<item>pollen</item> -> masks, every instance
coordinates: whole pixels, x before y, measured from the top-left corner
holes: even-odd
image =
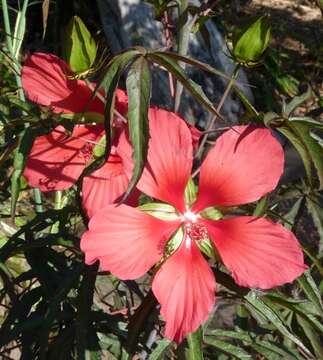
[[[202,223],[196,222],[195,223],[187,224],[186,229],[187,233],[191,240],[198,241],[202,241],[206,239],[208,239],[208,233],[207,229]]]

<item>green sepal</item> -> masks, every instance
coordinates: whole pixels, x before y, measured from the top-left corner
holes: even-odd
[[[211,220],[219,220],[224,217],[223,216],[222,212],[218,209],[214,207],[208,207],[199,213],[199,215],[206,219]]]
[[[95,146],[94,145],[93,151],[93,155],[98,158],[103,156],[105,155],[106,143],[106,137],[107,136],[103,135]]]
[[[257,16],[248,21],[246,24],[236,30],[233,36],[233,54],[237,62],[243,64],[254,63],[258,62],[269,44],[271,28],[269,22],[268,17],[264,16]]]
[[[210,258],[218,260],[219,258],[219,257],[213,246],[211,241],[209,238],[205,238],[205,239],[197,241],[196,242],[196,243],[198,247],[204,254]]]
[[[197,187],[194,183],[192,178],[190,178],[186,186],[184,195],[185,199],[185,204],[190,208],[195,201],[197,197]]]
[[[138,207],[141,211],[146,212],[155,217],[164,220],[172,221],[173,220],[177,220],[179,219],[179,215],[174,207],[168,204],[163,203],[159,203],[153,202],[155,203],[148,203],[141,205]]]
[[[174,253],[179,247],[184,239],[184,231],[183,226],[180,226],[178,229],[170,239],[167,243],[165,247],[165,256],[168,257]]]
[[[65,37],[63,43],[63,56],[64,58],[70,66],[71,70],[77,74],[85,72],[91,68],[96,58],[97,50],[97,46],[95,41],[91,35],[87,28],[83,22],[78,16],[74,16],[70,21],[67,27]]]

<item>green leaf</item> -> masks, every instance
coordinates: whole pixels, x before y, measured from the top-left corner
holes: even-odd
[[[90,347],[90,341],[93,340],[93,336],[95,339],[95,333],[92,327],[90,316],[91,309],[93,302],[94,291],[96,276],[98,268],[98,264],[94,264],[94,265],[86,267],[84,272],[82,281],[78,290],[77,305],[76,325],[75,338],[77,354],[78,354],[77,358],[81,359],[85,357],[86,350]]]
[[[299,315],[296,314],[296,319],[302,329],[306,335],[308,339],[309,339],[315,353],[317,359],[323,359],[323,348],[320,337],[315,330],[308,321]]]
[[[131,358],[130,354],[126,351],[122,344],[121,339],[119,339],[119,337],[112,335],[112,334],[108,336],[106,334],[100,333],[99,332],[99,337],[100,339],[99,344],[101,349],[105,349],[111,354],[115,356],[111,357],[107,357],[113,359],[115,358],[119,360],[127,360],[131,359]]]
[[[311,214],[314,224],[318,232],[320,238],[319,247],[320,253],[323,249],[323,208],[319,205],[322,204],[322,199],[319,197],[306,197],[306,203],[308,212]]]
[[[294,131],[287,126],[281,126],[276,129],[281,133],[291,142],[298,152],[303,162],[308,180],[310,185],[312,186],[312,169],[311,158],[308,150],[305,145],[301,140],[294,132]]]
[[[213,105],[212,103],[205,94],[201,86],[196,83],[188,77],[183,69],[179,66],[177,62],[170,57],[162,53],[150,53],[149,56],[152,60],[168,70],[178,81],[182,83],[185,88],[203,105],[211,112],[216,115],[219,119],[224,120]]]
[[[186,358],[189,360],[203,360],[202,342],[203,340],[203,331],[202,327],[200,327],[193,333],[191,333],[187,335],[188,348],[186,351]]]
[[[200,69],[204,71],[221,77],[225,79],[230,81],[232,79],[224,73],[218,70],[206,63],[197,60],[190,57],[173,52],[163,51],[164,52],[159,51],[155,51],[150,53],[150,54],[154,54],[164,56],[164,55],[177,61],[181,61],[182,62]]]
[[[216,337],[226,337],[243,342],[249,346],[260,354],[266,357],[266,359],[273,360],[287,359],[291,360],[298,359],[305,359],[302,357],[295,355],[287,349],[283,348],[283,347],[266,340],[262,340],[255,336],[255,334],[244,331],[237,331],[217,329],[208,332],[208,335],[212,335]]]
[[[163,356],[165,352],[170,346],[173,343],[169,340],[167,339],[163,339],[158,341],[157,340],[157,345],[153,350],[150,355],[149,354],[148,360],[160,360],[164,358]]]
[[[293,352],[292,349],[288,349],[287,347],[283,348],[283,346],[279,346],[275,343],[273,343],[269,341],[256,339],[253,342],[250,346],[261,355],[263,355],[266,359],[271,360],[279,360],[283,359],[290,360],[303,360],[304,358],[297,351]]]
[[[322,262],[320,258],[320,254],[316,255],[314,254],[312,250],[310,250],[306,247],[303,244],[302,248],[304,252],[311,260],[313,264],[312,266],[315,266],[319,272],[321,276],[322,278],[323,276],[323,267]]]
[[[126,81],[128,97],[128,111],[129,133],[130,140],[132,144],[133,150],[132,156],[134,161],[134,167],[127,191],[123,197],[122,202],[126,199],[135,187],[140,178],[146,162],[148,147],[149,134],[148,111],[150,103],[151,83],[151,76],[148,62],[145,57],[141,56],[131,65]]]
[[[235,358],[243,360],[246,359],[252,359],[252,356],[245,351],[245,350],[240,347],[231,344],[222,340],[219,340],[212,336],[205,336],[204,342],[209,345],[216,348],[219,351]]]
[[[311,160],[316,168],[320,183],[320,189],[323,189],[323,148],[316,139],[311,136],[311,131],[313,128],[313,124],[303,121],[294,121],[289,123],[289,127],[293,129],[294,132],[302,142],[307,151],[309,155]]]
[[[114,56],[111,60],[107,65],[106,70],[102,78],[97,84],[92,97],[94,97],[99,89],[103,88],[108,96],[108,93],[113,93],[116,88],[118,84],[119,79],[122,73],[125,69],[136,57],[140,55],[140,51],[134,48],[120,53]]]
[[[208,330],[206,333],[206,335],[212,335],[218,337],[226,337],[242,341],[246,342],[250,342],[252,341],[251,337],[247,332],[239,331],[228,330],[218,329],[214,329],[212,330]]]
[[[233,87],[234,90],[243,104],[246,108],[248,112],[249,113],[257,118],[259,117],[259,113],[258,112],[251,103],[245,95],[238,86],[234,84]]]
[[[309,300],[315,305],[318,311],[321,315],[323,318],[323,305],[320,292],[314,280],[311,275],[310,270],[307,270],[302,276],[297,279],[297,281]]]
[[[276,311],[271,307],[270,307],[262,300],[253,293],[245,296],[244,299],[245,299],[247,308],[256,310],[259,313],[266,319],[272,323],[281,334],[285,336],[303,350],[308,356],[313,357],[312,353],[310,351],[297,336],[295,336],[285,324]]]
[[[16,18],[15,28],[13,38],[13,51],[12,55],[13,55],[15,59],[18,59],[22,43],[24,38],[26,25],[26,13],[28,4],[28,0],[25,0],[22,7],[21,11],[18,11]]]
[[[95,60],[97,51],[97,46],[93,38],[83,22],[78,16],[74,16],[70,21],[67,27],[65,37],[63,44],[63,50],[64,58],[69,65],[72,71],[76,73],[81,73],[86,71],[91,68]]]
[[[289,213],[285,214],[284,219],[286,220],[285,225],[285,226],[291,230],[292,230],[295,220],[298,215],[300,210],[303,206],[305,200],[304,197],[302,197],[296,200],[296,201],[288,212]],[[292,223],[293,225],[291,225]]]
[[[310,87],[308,87],[307,91],[299,96],[295,96],[288,104],[286,104],[283,110],[283,114],[285,117],[289,117],[296,108],[312,97],[312,92]]]
[[[316,308],[311,302],[304,300],[296,300],[292,298],[288,298],[288,297],[280,293],[279,294],[271,293],[263,296],[263,300],[266,304],[272,308],[277,308],[281,309],[283,307],[290,310],[294,313],[297,313],[311,323],[311,326],[316,329],[316,331],[323,334],[323,325],[316,317],[321,313],[318,313]]]
[[[131,49],[126,51],[122,52],[114,57],[112,59],[108,64],[104,75],[97,85],[90,98],[88,104],[92,101],[99,89],[103,88],[106,94],[105,115],[104,123],[105,131],[106,143],[105,154],[107,158],[110,152],[111,142],[111,124],[114,117],[115,91],[118,85],[120,77],[127,67],[140,53],[137,49]]]

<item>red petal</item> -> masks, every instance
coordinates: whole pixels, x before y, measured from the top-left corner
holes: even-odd
[[[121,113],[125,117],[128,111],[128,98],[125,91],[121,90],[122,89],[117,89],[115,93],[116,97],[115,96],[116,101],[115,106],[117,111]]]
[[[91,153],[93,146],[92,141],[96,139],[101,130],[99,126],[75,126],[71,137],[62,126],[58,126],[52,132],[47,135],[41,136],[35,140],[27,160],[24,175],[27,179],[30,186],[40,188],[41,191],[54,191],[67,189],[73,185],[80,176]]]
[[[284,154],[281,146],[268,129],[251,126],[235,126],[218,138],[215,145],[208,154],[201,167],[199,185],[199,192],[197,201],[193,208],[195,212],[207,207],[216,205],[225,206],[239,205],[255,201],[275,188],[283,171],[284,159]]]
[[[86,107],[91,96],[92,91],[84,81],[68,79],[67,75],[71,75],[71,71],[66,63],[55,55],[40,53],[35,53],[27,58],[22,69],[22,83],[24,91],[30,100],[41,105],[51,106],[54,112],[75,113],[81,113],[85,110],[88,112],[96,112],[102,114],[104,113],[104,104],[99,98],[95,97],[86,109]]]
[[[89,230],[81,237],[81,248],[85,255],[85,261],[88,265],[100,259],[101,269],[108,271],[121,279],[135,279],[140,277],[146,273],[151,267],[159,261],[162,256],[165,243],[180,224],[180,221],[163,221],[126,205],[121,205],[117,207],[113,205],[108,205],[94,215],[89,224]]]
[[[202,133],[202,132],[194,126],[186,122],[187,125],[191,133],[192,139],[192,143],[194,151],[195,150],[198,148],[200,137],[201,139]]]
[[[292,233],[279,224],[275,224],[266,219],[249,216],[241,216],[218,221],[202,220],[206,225],[209,233],[226,267],[232,272],[232,276],[239,285],[249,287],[254,287],[266,289],[282,285],[291,282],[305,271],[307,267],[304,263],[302,250],[298,241]]]
[[[116,202],[124,193],[127,189],[129,181],[125,173],[121,159],[117,154],[111,154],[107,162],[100,168],[92,173],[91,175],[84,177],[82,191],[83,205],[87,213],[90,218],[100,209],[109,204]],[[138,202],[139,192],[135,191],[128,199],[127,204],[133,206],[137,206]]]
[[[166,321],[165,336],[179,343],[188,333],[193,332],[207,319],[215,301],[215,281],[213,273],[198,249],[194,242],[187,238],[182,243],[178,250],[168,258],[154,277],[152,286],[154,294],[161,305],[161,314]]]
[[[189,130],[184,120],[183,120],[175,114],[161,109],[154,108],[149,110],[149,117],[150,137],[147,164],[138,185],[138,189],[150,196],[171,204],[181,211],[185,211],[184,196],[184,191],[191,173],[192,161],[192,138]],[[118,151],[123,160],[128,176],[132,175],[133,162],[131,158],[132,151],[124,133],[120,139]]]

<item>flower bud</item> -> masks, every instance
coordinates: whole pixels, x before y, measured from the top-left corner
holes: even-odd
[[[85,25],[79,17],[74,16],[70,21],[67,27],[66,32],[65,38],[63,44],[63,54],[65,59],[74,73],[78,74],[86,72],[90,69],[94,62],[96,57],[97,51],[97,46],[95,41],[88,30]]]
[[[270,28],[268,17],[264,16],[259,16],[253,18],[246,24],[238,28],[235,32],[233,39],[233,54],[237,62],[245,65],[249,65],[253,63],[257,63],[266,49],[268,45],[270,38],[271,26]]]

